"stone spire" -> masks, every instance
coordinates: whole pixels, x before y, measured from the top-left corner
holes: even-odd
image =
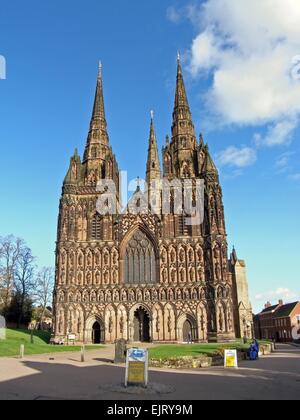
[[[148,155],[146,175],[146,181],[148,186],[150,186],[150,184],[153,180],[162,178],[161,177],[161,170],[157,142],[155,131],[154,122],[154,114],[152,110],[151,113],[151,120],[150,129],[149,144]]]
[[[69,185],[77,185],[81,178],[81,160],[77,149],[75,149],[74,155],[71,157],[69,169],[65,178],[64,182],[64,186]]]
[[[187,142],[183,144],[184,145],[179,144],[179,149],[182,145],[184,149],[185,148],[194,148],[196,141],[193,122],[191,113],[187,97],[183,75],[180,56],[178,53],[177,66],[177,73],[176,90],[174,107],[173,118],[172,135],[174,140],[178,136],[187,136]]]
[[[194,178],[197,173],[197,142],[191,113],[187,97],[184,81],[182,68],[181,64],[180,55],[178,55],[177,64],[177,74],[175,100],[174,107],[173,116],[171,149],[172,163],[172,175],[179,178]]]
[[[203,138],[203,135],[204,134],[200,133],[199,142],[199,148],[200,150],[204,149],[205,146]]]
[[[109,138],[107,130],[107,125],[105,113],[104,98],[103,88],[102,69],[102,65],[103,64],[99,63],[98,73],[94,103],[93,110],[88,137],[88,139],[84,156],[84,161],[91,159],[100,158],[100,145],[105,145],[103,146],[109,147]]]
[[[238,259],[237,253],[234,245],[233,248],[232,252],[230,256],[231,263],[233,266],[237,263]]]
[[[106,133],[107,127],[107,126],[105,114],[104,97],[103,90],[102,67],[102,63],[100,62],[99,64],[96,91],[94,103],[93,112],[91,123],[91,129],[100,129],[105,131]]]
[[[219,178],[218,170],[210,154],[208,145],[206,145],[204,149],[205,150],[206,158],[204,167],[205,175],[209,175],[215,177],[217,182],[218,182],[218,176]]]

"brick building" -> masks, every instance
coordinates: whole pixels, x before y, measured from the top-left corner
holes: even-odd
[[[290,342],[295,341],[293,337],[293,330],[298,324],[300,329],[300,302],[296,302],[287,304],[284,304],[283,301],[279,301],[278,304],[273,306],[269,303],[265,304],[265,309],[260,313],[254,317],[255,336],[259,339],[276,339],[277,342]]]

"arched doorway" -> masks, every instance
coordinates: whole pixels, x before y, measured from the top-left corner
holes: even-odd
[[[148,314],[145,309],[141,308],[140,308],[135,311],[134,316],[134,341],[139,342],[150,342],[150,318]]]
[[[184,323],[183,328],[183,341],[186,342],[191,342],[189,341],[193,340],[193,330],[191,322],[188,320],[187,319]]]
[[[93,326],[92,329],[92,340],[93,344],[100,344],[102,342],[101,338],[101,326],[99,322],[97,321],[96,321]]]

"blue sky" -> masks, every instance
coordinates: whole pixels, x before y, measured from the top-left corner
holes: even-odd
[[[160,147],[170,132],[175,83],[177,49],[182,52],[187,88],[197,133],[201,130],[220,168],[230,248],[234,243],[240,257],[246,260],[253,306],[257,310],[268,300],[293,300],[300,296],[298,263],[299,257],[300,172],[299,123],[300,108],[299,79],[288,79],[286,71],[293,70],[292,61],[300,52],[299,38],[300,16],[293,9],[293,1],[282,11],[280,25],[276,17],[263,19],[268,10],[260,6],[267,0],[253,0],[251,10],[241,9],[242,1],[215,0],[186,2],[169,1],[113,0],[109,2],[90,0],[84,3],[76,0],[15,1],[1,0],[0,29],[0,54],[6,58],[8,78],[0,81],[0,124],[2,204],[0,208],[0,235],[13,234],[24,238],[31,247],[41,265],[53,265],[58,207],[62,182],[68,167],[70,157],[76,147],[83,153],[91,113],[96,80],[98,60],[102,59],[107,117],[111,142],[121,168],[129,171],[129,177],[144,176],[151,109],[155,109],[155,124]],[[292,12],[297,24],[288,20]],[[242,24],[247,15],[251,24]],[[261,33],[262,21],[267,25]],[[287,60],[283,71],[283,59]],[[247,29],[253,34],[249,38]]]

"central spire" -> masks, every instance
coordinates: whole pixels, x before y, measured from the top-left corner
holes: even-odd
[[[91,159],[99,158],[101,154],[101,149],[99,145],[109,147],[109,138],[107,130],[107,125],[105,113],[104,96],[103,90],[102,67],[102,63],[99,61],[96,89],[92,115],[86,148],[85,150],[84,161]]]
[[[91,129],[101,129],[106,131],[107,127],[106,119],[105,114],[104,98],[103,89],[102,68],[102,64],[103,63],[99,62],[97,82],[95,98],[94,102],[93,113],[91,123]]]

